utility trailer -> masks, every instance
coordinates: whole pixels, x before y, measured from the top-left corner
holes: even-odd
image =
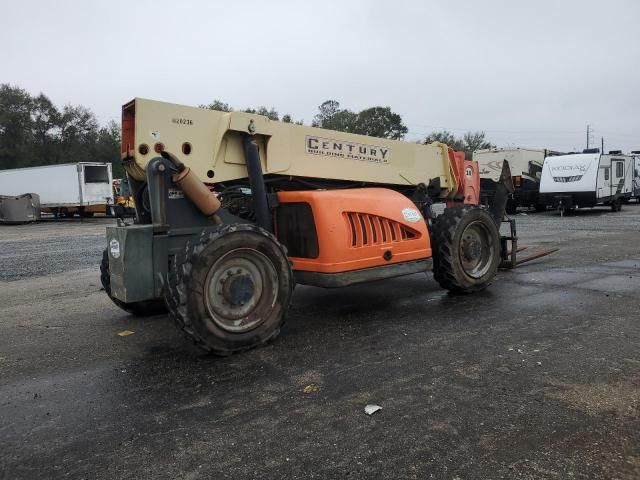
[[[623,203],[629,200],[633,193],[634,157],[628,155],[624,155],[619,151],[611,151],[607,154],[600,153],[599,149],[586,150],[581,154],[571,154],[545,158],[540,187],[540,201],[559,210],[561,214],[568,210],[572,210],[576,208],[589,208],[601,205],[609,205],[613,211],[620,211]]]
[[[29,192],[33,192],[39,195],[41,209],[59,216],[71,217],[75,214],[83,216],[90,216],[97,212],[106,212],[113,201],[112,178],[111,164],[91,162],[74,163],[4,170],[0,171],[0,195],[16,196]]]
[[[117,306],[137,316],[166,310],[186,336],[201,348],[222,356],[257,346],[275,338],[286,319],[295,283],[330,288],[430,271],[442,287],[456,293],[470,293],[484,289],[492,282],[499,264],[517,250],[498,234],[512,182],[506,161],[491,209],[478,207],[478,165],[441,143],[422,145],[276,122],[259,115],[241,112],[221,112],[137,98],[123,107],[122,156],[134,198],[136,213],[134,224],[118,219],[118,226],[108,227],[100,277],[106,293]],[[434,202],[447,202],[443,215],[435,216],[431,207]]]
[[[533,208],[539,211],[544,211],[547,206],[539,201],[539,189],[541,174],[545,157],[563,154],[552,150],[542,149],[516,148],[492,148],[488,149],[478,150],[473,153],[473,160],[477,162],[480,170],[480,181],[481,203],[486,204],[492,203],[495,192],[495,185],[501,173],[504,160],[508,160],[513,178],[514,192],[507,203],[506,210],[508,214],[515,214],[518,207]]]

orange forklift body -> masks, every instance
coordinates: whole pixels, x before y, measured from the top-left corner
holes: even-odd
[[[295,271],[319,272],[332,274],[421,260],[431,257],[430,239],[425,221],[411,200],[397,192],[382,188],[362,188],[358,189],[294,191],[278,193],[279,206],[276,210],[276,236],[289,249],[289,258]]]
[[[464,152],[455,151],[450,147],[448,147],[448,156],[453,170],[458,181],[458,189],[452,198],[447,201],[447,207],[453,207],[461,203],[472,205],[479,205],[480,181],[478,163],[474,161],[465,159]]]
[[[478,205],[480,197],[480,182],[478,162],[470,160],[464,160],[465,173],[464,190],[464,204]]]

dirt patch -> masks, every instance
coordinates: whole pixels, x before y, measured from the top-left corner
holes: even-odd
[[[632,383],[622,382],[624,383],[608,384],[601,383],[595,384],[559,384],[551,391],[546,392],[546,396],[567,402],[572,406],[590,415],[600,415],[608,413],[614,413],[619,416],[632,417],[640,417],[640,386]]]

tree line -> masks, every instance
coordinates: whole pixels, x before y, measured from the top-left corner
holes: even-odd
[[[402,140],[409,131],[400,115],[392,111],[390,107],[375,106],[356,112],[341,107],[339,102],[335,100],[327,100],[318,107],[318,112],[313,118],[311,126],[344,132],[397,140]],[[437,141],[448,145],[458,151],[464,151],[467,158],[471,159],[474,151],[496,147],[487,139],[484,131],[471,131],[464,133],[461,137],[457,137],[447,130],[433,132],[417,143],[425,144]],[[275,109],[262,106],[256,109],[248,108],[237,110],[242,112],[255,113],[266,116],[272,120],[278,120],[288,123],[304,124],[302,121],[293,122],[291,115],[286,114],[281,117]],[[230,112],[235,110],[228,104],[219,100],[215,100],[209,104],[201,104],[201,108]]]
[[[86,161],[112,163],[114,179],[124,174],[120,159],[120,125],[113,121],[101,126],[94,113],[84,106],[68,104],[58,108],[43,92],[35,96],[21,88],[7,84],[0,84],[0,169],[6,169]],[[356,112],[342,108],[337,100],[327,100],[320,105],[310,125],[317,127],[351,133],[398,140],[402,140],[409,131],[400,115],[392,111],[390,107],[375,106]],[[464,151],[469,159],[474,150],[494,147],[486,138],[484,132],[467,132],[461,137],[456,137],[447,130],[430,133],[421,143],[442,142],[457,150]],[[302,120],[295,121],[290,114],[281,115],[272,107],[261,106],[256,108],[246,108],[238,110],[263,115],[273,120],[302,125]],[[223,101],[215,100],[208,104],[200,104],[200,108],[230,112],[235,110]]]
[[[122,175],[122,167],[120,163],[120,127],[114,120],[101,127],[96,117],[88,108],[80,105],[66,105],[59,109],[45,94],[33,96],[23,89],[4,84],[0,86],[0,168],[4,169],[89,161],[114,163],[114,176]]]

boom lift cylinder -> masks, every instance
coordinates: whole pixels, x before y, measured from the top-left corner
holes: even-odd
[[[270,232],[274,231],[271,216],[268,205],[268,200],[260,161],[259,148],[254,138],[248,134],[243,134],[243,143],[249,182],[256,214],[256,223],[261,227]]]

